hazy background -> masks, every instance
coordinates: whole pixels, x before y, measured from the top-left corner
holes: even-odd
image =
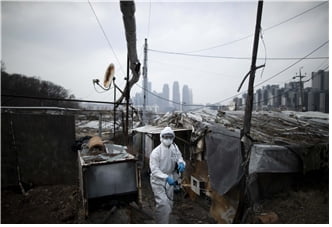
[[[249,57],[245,59],[213,58],[160,53],[153,51],[148,52],[148,77],[154,91],[161,92],[164,83],[169,83],[171,90],[173,81],[179,81],[181,89],[185,83],[192,89],[194,104],[215,103],[235,95],[240,82],[250,68],[257,9],[257,1],[238,1],[234,2],[216,1],[212,2],[192,1],[136,1],[137,52],[140,60],[143,65],[143,49],[144,39],[148,38],[149,48],[153,50],[202,55],[228,57]],[[91,79],[102,78],[109,63],[115,63],[117,83],[122,89],[125,84],[126,60],[127,50],[122,15],[118,1],[90,1],[114,51],[112,51],[103,34],[88,1],[62,2],[57,1],[37,2],[13,1],[5,2],[1,1],[1,21],[2,27],[1,42],[2,46],[1,57],[6,66],[6,71],[10,73],[19,73],[51,81],[64,87],[81,99],[113,101],[113,91],[98,94],[94,89]],[[263,65],[267,56],[266,66],[261,77],[261,70],[257,71],[255,83],[258,84],[283,70],[298,60],[272,60],[268,58],[301,58],[317,48],[329,39],[329,3],[318,1],[264,1],[262,20],[264,46],[261,38],[259,48],[257,65]],[[279,75],[258,87],[270,84],[283,84],[290,81],[303,65],[302,73],[307,73],[308,79],[311,72],[328,67],[328,59],[308,59],[302,61]],[[329,57],[328,43],[309,57]],[[133,86],[131,97],[137,92],[141,92],[141,88]],[[318,8],[302,13],[322,3]],[[248,89],[246,82],[241,91]],[[142,76],[138,84],[142,86]],[[230,43],[239,39],[243,40]],[[228,104],[229,100],[223,103]]]

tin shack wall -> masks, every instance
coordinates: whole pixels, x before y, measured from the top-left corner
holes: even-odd
[[[19,166],[21,175],[21,181],[27,184],[40,185],[73,184],[77,183],[77,166],[76,153],[71,150],[71,147],[75,141],[75,118],[71,115],[28,114],[2,113],[1,120],[1,187],[5,187],[17,185],[18,177],[17,166]]]

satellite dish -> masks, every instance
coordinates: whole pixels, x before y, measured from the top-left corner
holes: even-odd
[[[115,70],[114,64],[112,62],[108,67],[105,74],[104,79],[104,87],[108,87],[110,86],[114,76]]]

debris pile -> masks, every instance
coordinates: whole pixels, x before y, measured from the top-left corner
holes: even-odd
[[[270,144],[307,144],[328,143],[329,133],[329,115],[324,113],[316,112],[294,112],[290,111],[274,112],[261,111],[261,112],[252,112],[252,119],[251,136],[255,142]],[[177,128],[182,128],[193,129],[194,135],[198,137],[203,136],[205,130],[213,125],[222,125],[230,130],[241,129],[243,128],[243,121],[244,111],[218,111],[205,108],[197,111],[185,113],[185,112],[168,113],[156,119],[153,124],[159,126],[169,126]]]
[[[260,203],[262,199],[292,186],[293,176],[304,174],[328,168],[329,119],[328,114],[316,112],[294,112],[288,111],[276,112],[264,111],[252,113],[250,138],[252,142],[251,155],[248,160],[242,160],[240,141],[244,115],[244,111],[221,111],[204,108],[197,111],[168,113],[156,119],[152,124],[157,127],[170,126],[174,128],[184,128],[192,130],[189,146],[191,146],[190,162],[193,169],[187,171],[188,176],[192,178],[205,172],[205,176],[200,177],[203,187],[201,188],[212,201],[210,213],[219,223],[231,223],[235,216],[239,200],[238,193],[238,184],[244,173],[242,165],[244,161],[249,161],[249,174],[251,178],[249,190],[254,203]],[[259,222],[267,222],[271,223],[278,222],[279,218],[274,212],[260,215]],[[268,179],[280,179],[269,183],[270,189],[266,187]],[[205,165],[208,171],[199,170],[197,166]],[[324,179],[323,183],[328,185],[328,181]],[[279,186],[275,182],[280,182]]]
[[[134,159],[134,156],[126,152],[126,147],[124,146],[112,144],[108,143],[110,142],[102,141],[102,140],[99,136],[95,136],[90,139],[89,139],[88,143],[84,143],[81,145],[80,152],[80,156],[82,165],[89,165],[97,163],[101,164],[102,163],[108,163],[114,161],[119,161],[129,159]]]

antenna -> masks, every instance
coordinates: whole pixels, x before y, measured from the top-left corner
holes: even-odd
[[[114,76],[115,70],[114,64],[112,62],[108,67],[105,74],[104,79],[104,87],[106,88],[110,87],[112,81]]]

